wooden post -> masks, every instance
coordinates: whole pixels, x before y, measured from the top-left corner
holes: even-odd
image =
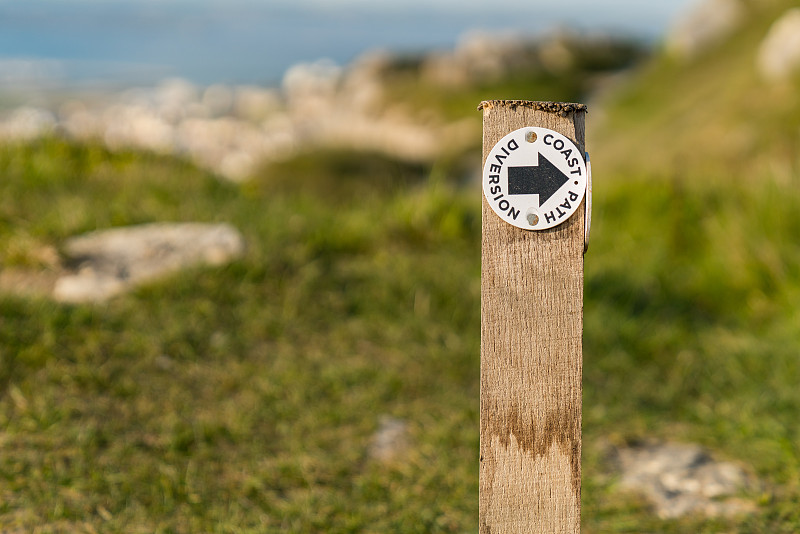
[[[536,232],[509,225],[493,212],[484,196],[482,215],[480,466],[480,533],[576,533],[580,532],[581,482],[581,438],[584,212],[583,205],[562,225]],[[551,129],[571,139],[583,155],[585,144],[585,105],[501,100],[483,102],[483,162],[497,142],[514,130],[531,126]]]

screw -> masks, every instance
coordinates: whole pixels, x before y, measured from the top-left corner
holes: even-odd
[[[536,141],[537,139],[537,135],[534,131],[530,131],[526,133],[526,137],[525,137],[527,142],[532,143]]]
[[[533,213],[528,213],[527,215],[527,219],[530,225],[532,226],[536,226],[539,222],[539,218],[537,214]]]

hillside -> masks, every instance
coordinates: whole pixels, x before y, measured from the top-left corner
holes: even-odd
[[[797,168],[796,148],[800,139],[800,101],[797,97],[800,79],[797,73],[775,74],[765,53],[774,57],[772,63],[784,61],[797,64],[798,45],[792,37],[800,31],[796,19],[793,28],[784,31],[783,43],[766,43],[774,23],[798,3],[786,0],[765,2],[752,0],[748,2],[706,2],[713,5],[733,4],[742,6],[728,29],[721,31],[717,37],[690,51],[680,51],[665,45],[647,66],[627,78],[613,91],[600,97],[592,108],[590,142],[594,149],[593,157],[598,167],[613,169],[615,174],[642,171],[667,177],[678,176],[694,172],[729,176],[747,176],[777,173],[784,177],[789,170]]]
[[[473,63],[468,49],[437,57],[383,58],[369,75],[384,85],[344,111],[381,130],[358,129],[340,143],[315,143],[333,130],[308,127],[342,101],[352,73],[295,71],[297,87],[318,98],[257,118],[235,110],[215,115],[204,95],[191,93],[188,113],[158,116],[174,102],[150,94],[130,94],[145,127],[157,124],[164,146],[105,143],[92,109],[71,106],[60,116],[33,113],[34,135],[0,142],[0,445],[0,532],[260,533],[265,532],[474,532],[478,521],[480,285],[480,192],[473,178],[479,166],[479,101],[486,98],[577,100],[605,87],[588,109],[589,143],[595,173],[592,241],[585,259],[582,531],[587,532],[791,533],[800,530],[800,387],[800,245],[797,77],[769,82],[758,73],[758,45],[789,2],[748,3],[732,33],[689,57],[661,53],[611,82],[608,75],[641,59],[640,49],[629,42],[559,37],[530,45],[506,43],[514,58],[527,45],[527,64]],[[226,223],[239,230],[246,244],[243,254],[225,265],[203,265],[159,278],[101,302],[59,303],[44,289],[20,292],[19,279],[49,280],[76,267],[64,242],[85,232],[164,221]],[[733,497],[742,504],[731,513],[664,516],[648,500],[623,488],[614,453],[637,443],[692,443],[747,472],[749,483]],[[224,173],[223,158],[264,140],[251,132],[273,135],[288,151],[234,176]],[[458,150],[427,153],[394,150],[401,139],[416,141],[446,125],[457,125]],[[190,120],[208,135],[195,153],[178,142],[182,120]],[[70,137],[55,125],[88,124],[92,137]],[[451,66],[431,79],[427,61]],[[712,491],[712,509],[727,510]],[[326,83],[329,93],[316,92],[313,81]],[[271,92],[265,104],[285,105]]]
[[[742,11],[727,31],[685,55],[666,46],[643,67],[624,77],[590,106],[587,146],[593,157],[595,202],[592,243],[586,261],[584,445],[609,440],[619,445],[651,439],[698,442],[751,469],[759,480],[746,495],[759,505],[757,514],[692,525],[671,523],[646,526],[634,519],[626,531],[624,506],[598,488],[614,489],[614,479],[600,488],[590,484],[585,510],[596,518],[587,531],[720,532],[794,532],[798,530],[800,493],[795,477],[800,439],[792,421],[800,406],[795,385],[800,375],[797,353],[800,342],[800,268],[798,185],[800,181],[797,153],[799,134],[798,70],[774,77],[764,65],[764,42],[795,2],[734,2]],[[598,480],[598,464],[588,461],[586,481]],[[789,57],[800,48],[782,47]],[[706,2],[717,7],[730,2]]]

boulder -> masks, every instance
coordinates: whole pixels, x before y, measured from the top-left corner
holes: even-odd
[[[767,81],[778,81],[786,79],[800,70],[800,8],[791,8],[773,23],[759,48],[757,59],[757,68],[760,75]]]
[[[54,129],[57,123],[56,117],[50,111],[40,108],[27,106],[23,106],[12,111],[0,124],[0,139],[19,140],[23,140],[28,141],[51,133]]]
[[[384,415],[379,419],[379,427],[371,439],[368,449],[368,453],[369,457],[382,463],[390,462],[397,459],[409,449],[409,433],[407,421]]]
[[[707,0],[697,5],[678,21],[668,34],[666,40],[666,50],[672,55],[682,59],[688,59],[697,55],[732,34],[735,29],[743,22],[745,15],[745,9],[740,0]]]
[[[732,463],[716,461],[699,445],[675,443],[647,443],[634,446],[616,449],[615,454],[620,473],[620,485],[628,490],[640,493],[652,502],[658,516],[667,519],[693,514],[705,515],[710,517],[736,515],[754,511],[753,503],[734,497],[752,483],[743,468]]]
[[[102,301],[153,279],[198,265],[222,265],[244,254],[244,241],[240,233],[229,224],[175,223],[156,223],[95,232],[72,238],[62,247],[68,262],[73,268],[56,281],[53,293],[55,299],[64,302]]]

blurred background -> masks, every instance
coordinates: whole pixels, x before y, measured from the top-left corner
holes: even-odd
[[[465,32],[478,29],[531,35],[557,26],[620,32],[652,41],[662,35],[670,21],[689,3],[658,1],[644,6],[622,0],[601,6],[583,0],[570,0],[556,7],[509,0],[490,6],[480,1],[398,2],[368,2],[356,0],[314,1],[203,0],[131,1],[98,2],[87,0],[21,2],[5,0],[0,4],[4,82],[34,82],[39,87],[46,82],[59,86],[90,83],[127,84],[155,84],[167,77],[179,77],[204,86],[214,83],[276,85],[293,64],[327,58],[343,66],[367,51],[377,49],[417,53],[433,49],[452,49]]]
[[[587,142],[595,173],[591,247],[585,258],[582,530],[589,532],[795,532],[800,530],[800,353],[800,158],[800,5],[792,0],[719,0],[631,2],[413,1],[193,1],[0,0],[0,531],[24,532],[474,532],[478,521],[481,115],[476,108],[484,98],[568,101],[588,103]]]

